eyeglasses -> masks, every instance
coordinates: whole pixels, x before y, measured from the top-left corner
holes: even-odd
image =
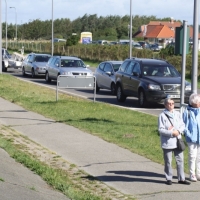
[[[174,105],[174,103],[166,103],[169,105]]]

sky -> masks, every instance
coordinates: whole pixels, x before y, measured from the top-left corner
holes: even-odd
[[[104,17],[112,15],[120,15],[118,16],[130,15],[130,11],[132,11],[132,15],[147,16],[155,16],[158,18],[172,17],[175,20],[186,20],[188,24],[193,24],[194,0],[132,0],[132,4],[131,10],[130,8],[130,0],[53,0],[53,19],[70,18],[68,19],[73,20],[79,17],[83,17],[85,14],[90,15],[97,14],[98,17],[102,16]],[[52,20],[52,0],[1,0],[1,21],[5,23],[6,13],[6,1],[7,3],[7,23],[10,24],[10,23],[15,24],[15,20],[17,18],[17,24],[23,24],[38,19],[42,21],[48,20]],[[199,23],[200,22],[199,15],[198,16]],[[16,12],[16,18],[15,17],[15,10]],[[16,8],[9,8],[14,7]]]

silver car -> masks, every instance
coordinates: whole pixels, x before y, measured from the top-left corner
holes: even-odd
[[[118,71],[118,70],[121,65],[123,61],[105,61],[101,63],[100,63],[98,67],[97,67],[95,71],[96,83],[96,92],[99,92],[100,88],[104,89],[108,89],[111,90],[111,94],[116,94],[115,79],[115,72]]]
[[[59,75],[76,76],[93,76],[93,72],[89,69],[87,67],[81,59],[76,57],[64,56],[52,56],[48,62],[47,65],[45,80],[48,82],[51,82],[51,80],[57,80],[57,78]]]
[[[51,56],[50,54],[45,54],[31,53],[27,55],[27,56],[22,63],[22,75],[25,76],[28,74],[32,76],[33,78],[37,75],[41,75],[45,76],[46,70],[46,65]]]

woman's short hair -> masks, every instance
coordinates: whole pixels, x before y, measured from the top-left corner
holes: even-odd
[[[190,95],[189,100],[189,104],[191,105],[195,104],[199,104],[200,102],[200,95],[195,93],[194,93]]]
[[[168,102],[174,100],[170,98],[165,98],[164,103],[164,105],[168,104]]]

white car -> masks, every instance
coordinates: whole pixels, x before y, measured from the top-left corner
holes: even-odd
[[[57,78],[59,75],[76,76],[93,76],[93,72],[89,69],[87,67],[81,59],[76,57],[64,56],[52,56],[49,60],[46,66],[46,74],[45,78],[46,82],[51,82],[51,80],[57,80]]]

